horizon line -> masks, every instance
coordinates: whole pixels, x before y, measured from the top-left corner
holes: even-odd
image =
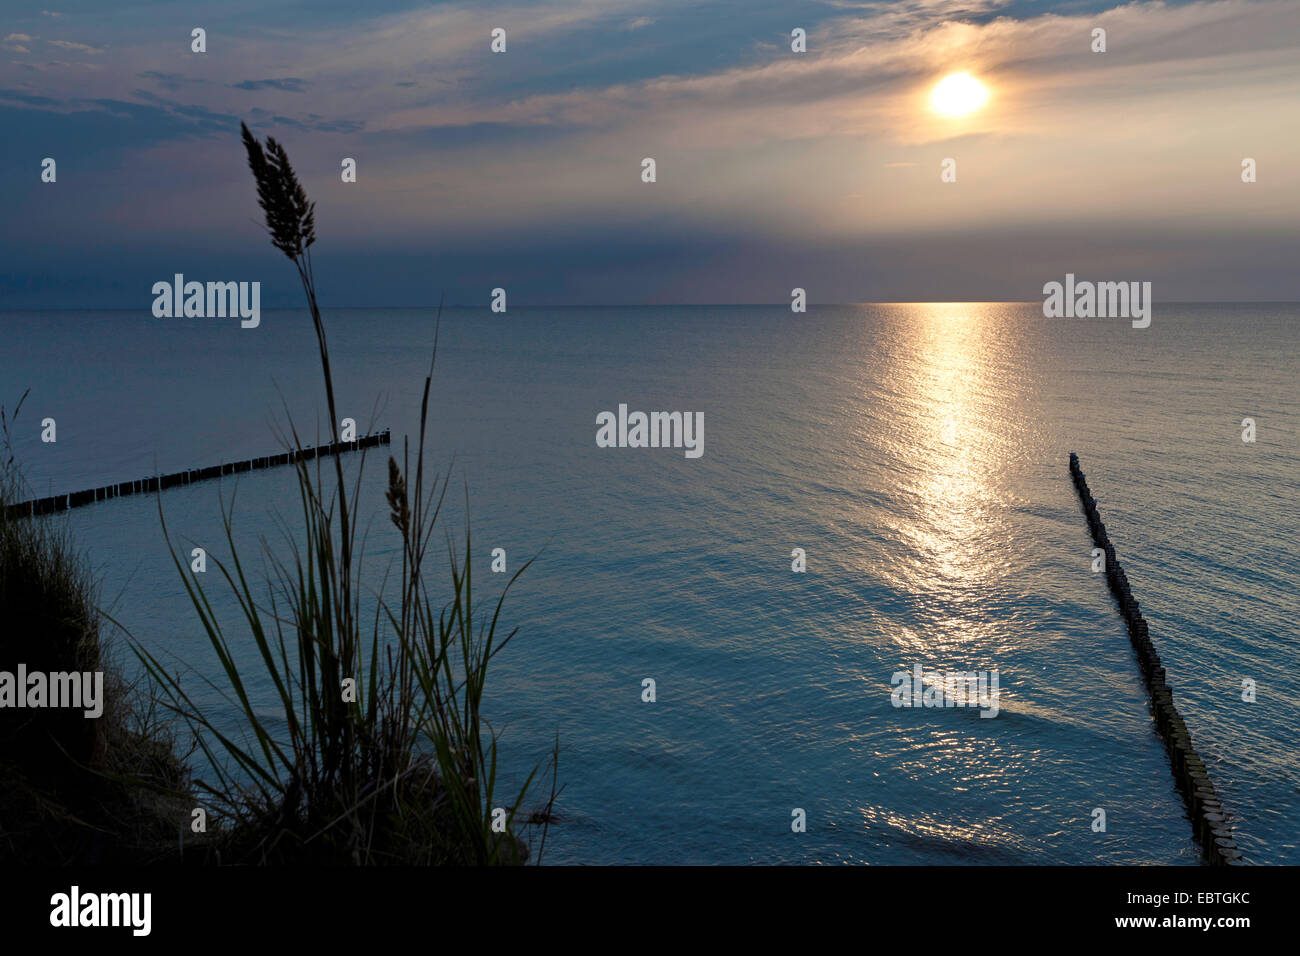
[[[661,303],[611,303],[591,304],[511,305],[509,310],[664,308],[730,308],[789,307],[789,302],[781,301],[743,303],[701,302]],[[890,305],[1042,305],[1042,299],[1020,300],[982,299],[962,300],[917,300],[874,300],[851,302],[808,302],[808,307],[882,306]],[[1162,300],[1164,305],[1300,305],[1300,299],[1262,300],[1232,299],[1189,299],[1185,300]],[[148,311],[148,305],[137,307],[36,307],[0,308],[0,313],[61,312],[127,312]],[[351,310],[380,309],[399,310],[438,309],[438,304],[398,305],[332,305],[327,308]],[[469,309],[491,311],[491,305],[444,303],[442,309]],[[302,311],[306,306],[270,306],[262,308],[263,312]]]

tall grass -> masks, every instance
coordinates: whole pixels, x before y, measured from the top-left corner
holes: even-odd
[[[540,859],[553,803],[558,743],[552,755],[550,796],[540,811],[527,812],[541,764],[510,794],[499,793],[497,738],[481,712],[489,662],[516,634],[499,631],[501,603],[527,564],[517,571],[487,614],[475,602],[468,525],[462,549],[447,537],[449,581],[434,580],[429,550],[448,487],[447,478],[425,475],[425,441],[437,341],[435,330],[414,455],[388,458],[387,507],[402,542],[399,592],[391,599],[378,587],[372,623],[363,628],[355,515],[367,459],[363,451],[350,488],[338,454],[327,477],[320,460],[295,455],[301,534],[287,536],[291,554],[285,561],[264,546],[270,572],[262,602],[235,545],[231,506],[222,513],[230,559],[211,558],[241,611],[235,632],[223,627],[204,588],[174,545],[159,512],[174,563],[219,662],[226,686],[213,685],[235,708],[248,732],[240,737],[222,730],[217,716],[204,710],[150,651],[133,646],[170,707],[190,725],[213,773],[195,784],[223,822],[223,858],[261,862],[517,864],[530,856],[522,835],[536,822],[542,839],[533,858]],[[339,423],[326,332],[317,299],[310,249],[315,241],[314,210],[281,145],[270,138],[263,147],[244,125],[243,140],[272,243],[296,266],[314,326],[334,442],[339,441]],[[250,639],[260,658],[256,676],[239,667],[232,639]],[[253,699],[254,682],[274,689],[274,724]],[[290,420],[289,448],[300,453],[304,446]],[[505,831],[494,828],[494,809],[505,810]],[[344,694],[344,680],[354,681],[354,693]]]

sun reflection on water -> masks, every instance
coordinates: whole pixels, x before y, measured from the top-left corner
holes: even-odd
[[[915,413],[916,442],[913,451],[919,466],[905,490],[915,501],[916,511],[912,531],[925,580],[923,586],[960,598],[964,590],[995,575],[985,542],[991,524],[997,520],[991,508],[997,501],[998,435],[985,427],[984,406],[1009,384],[993,380],[995,366],[988,359],[996,344],[989,340],[999,331],[984,320],[987,306],[933,303],[910,306],[907,327],[912,339],[912,360],[899,366],[899,391],[908,397]]]

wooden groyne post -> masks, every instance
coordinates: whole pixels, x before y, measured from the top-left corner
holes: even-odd
[[[265,456],[164,475],[152,476],[97,488],[32,500],[8,506],[6,512],[9,517],[23,517],[44,515],[132,494],[154,492],[239,473],[297,463],[391,443],[390,430],[385,431],[347,442],[336,442],[269,456]]]
[[[1108,583],[1126,623],[1142,674],[1149,690],[1156,727],[1166,743],[1174,776],[1191,812],[1194,834],[1211,865],[1235,865],[1243,861],[1224,816],[1223,806],[1212,784],[1205,764],[1194,748],[1188,728],[1174,705],[1172,691],[1166,680],[1166,672],[1150,639],[1148,626],[1132,593],[1125,573],[1121,567],[1075,453],[1070,452],[1069,470],[1082,504],[1093,541],[1105,553],[1105,571]]]

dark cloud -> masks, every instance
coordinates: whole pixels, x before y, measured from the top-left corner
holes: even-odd
[[[51,107],[59,105],[60,101],[47,97],[33,94],[29,94],[14,90],[0,90],[0,98],[22,103],[36,107]]]
[[[1142,278],[1153,280],[1157,303],[1181,300],[1295,300],[1300,294],[1300,278],[1290,267],[1300,250],[1295,237],[1233,235],[1233,253],[1225,255],[1220,238],[1182,238],[1157,230],[1119,240],[1103,231],[1038,230],[1021,235],[990,229],[958,234],[853,241],[798,248],[722,230],[684,237],[673,228],[593,229],[578,222],[543,244],[535,236],[424,237],[418,250],[400,236],[386,242],[355,239],[336,229],[325,234],[314,249],[322,296],[334,307],[374,305],[378,287],[387,305],[429,305],[445,292],[447,305],[482,305],[485,292],[509,276],[512,306],[548,305],[789,303],[790,275],[797,275],[815,302],[928,301],[1042,301],[1042,284],[1075,269],[1081,246],[1094,252],[1088,267],[1092,276],[1130,277],[1139,262]],[[19,240],[0,236],[0,298],[6,308],[65,307],[140,308],[150,283],[177,270],[176,261],[200,261],[211,275],[261,275],[268,261],[264,237],[251,232],[214,247],[190,235],[164,245],[151,240],[120,243],[105,235],[86,234],[67,240],[61,248],[75,268],[51,271],[47,254]],[[299,307],[300,290],[289,282],[264,289],[263,307]],[[237,145],[232,147],[232,168],[240,169]],[[1177,257],[1156,265],[1172,248]],[[251,190],[246,203],[256,213]]]
[[[186,85],[207,83],[206,80],[190,78],[181,74],[169,73],[153,70],[137,73],[138,78],[153,80],[164,89],[175,91]]]
[[[197,121],[203,128],[224,134],[237,125],[242,117],[252,128],[262,128],[276,126],[307,131],[326,132],[357,132],[364,128],[364,121],[328,120],[318,114],[310,113],[303,119],[275,114],[261,107],[255,107],[242,116],[212,110],[202,106],[180,103],[143,90],[134,90],[131,95],[155,105],[171,114]],[[117,101],[84,101],[106,106]]]
[[[288,77],[286,78],[271,78],[259,80],[248,80],[235,84],[231,84],[231,88],[254,91],[268,89],[299,93],[305,92],[306,81],[298,78]]]
[[[253,121],[248,124],[251,128],[261,130],[271,127],[279,127],[307,131],[334,133],[352,133],[361,131],[365,125],[363,121],[341,120],[327,120],[317,119],[314,115],[305,119],[301,119],[280,115],[270,115],[264,110],[256,110],[249,116]]]

